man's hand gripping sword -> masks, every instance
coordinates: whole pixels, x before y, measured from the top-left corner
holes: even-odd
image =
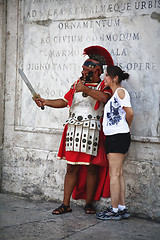
[[[40,98],[40,95],[36,93],[34,89],[28,79],[24,73],[21,69],[18,69],[19,73],[21,76],[23,80],[27,86],[33,96],[32,99],[35,101],[36,98]],[[40,108],[42,109],[43,110],[44,110],[44,106]]]

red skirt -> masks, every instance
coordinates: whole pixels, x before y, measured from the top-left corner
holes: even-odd
[[[110,184],[108,168],[108,163],[105,152],[104,143],[105,137],[102,131],[100,131],[99,141],[99,145],[98,149],[97,156],[93,156],[88,154],[79,152],[67,151],[65,149],[66,135],[67,129],[67,125],[65,125],[59,150],[57,157],[59,159],[66,159],[68,164],[73,164],[73,165],[77,164],[81,166],[80,167],[77,184],[74,188],[72,195],[73,199],[77,200],[78,199],[86,199],[86,188],[87,170],[87,166],[91,163],[97,165],[99,170],[99,175],[97,187],[94,198],[95,201],[99,200],[101,196],[104,197],[110,197]]]

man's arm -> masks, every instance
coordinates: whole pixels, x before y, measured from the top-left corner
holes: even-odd
[[[94,99],[96,99],[98,101],[105,103],[110,99],[110,95],[99,90],[92,89],[84,85],[80,79],[75,86],[76,92],[83,92],[85,93]]]
[[[48,99],[38,98],[36,99],[35,100],[36,104],[40,107],[47,106],[54,108],[62,108],[67,107],[68,104],[67,101],[66,101],[62,99],[56,99],[52,100]]]

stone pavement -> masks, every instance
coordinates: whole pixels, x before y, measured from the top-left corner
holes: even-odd
[[[52,210],[57,207],[60,203],[44,201],[32,201],[26,198],[16,196],[7,194],[0,194],[0,240],[50,240],[54,239],[58,240],[62,239],[69,240],[105,240],[156,240],[160,239],[160,223],[155,222],[143,219],[135,218],[131,217],[129,220],[113,221],[103,221],[96,219],[96,215],[87,215],[81,206],[72,205],[73,212],[57,216],[51,214]]]

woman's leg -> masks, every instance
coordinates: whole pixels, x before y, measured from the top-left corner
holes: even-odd
[[[64,203],[67,207],[70,203],[70,199],[74,186],[76,185],[77,179],[79,168],[79,166],[77,165],[73,165],[67,164],[67,171],[65,176],[64,187],[64,192],[63,205]]]
[[[119,201],[119,205],[125,206],[125,182],[123,174],[123,165],[120,172],[120,192]]]
[[[117,208],[118,208],[119,201],[120,197],[121,186],[120,179],[120,175],[122,168],[124,158],[124,154],[118,153],[110,153],[106,155],[108,156],[107,157],[109,162],[109,167],[110,183],[111,201],[111,203],[112,207]]]

